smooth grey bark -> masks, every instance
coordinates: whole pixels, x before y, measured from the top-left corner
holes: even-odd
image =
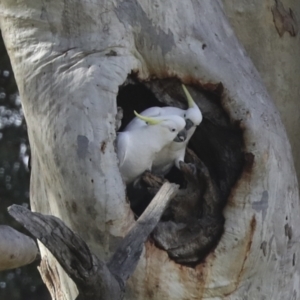
[[[10,269],[17,268],[31,263],[38,257],[39,253],[37,246],[33,239],[23,234],[8,226],[4,225],[0,225],[0,271]]]
[[[300,63],[298,56],[300,44],[299,31],[300,9],[298,0],[274,0],[269,2],[259,1],[227,0],[223,1],[224,9],[237,36],[241,42],[260,73],[265,84],[280,113],[281,118],[286,129],[291,144],[295,167],[298,177],[298,183],[300,178],[300,158],[298,154],[300,150],[300,132],[298,129],[300,125],[299,89],[298,84],[300,73]]]
[[[114,146],[115,132],[116,98],[119,86],[124,83],[129,73],[135,72],[141,81],[156,78],[178,77],[183,83],[205,88],[222,82],[226,92],[221,101],[232,122],[238,121],[244,132],[244,150],[253,158],[252,163],[245,167],[241,177],[232,190],[224,211],[225,221],[224,233],[216,248],[203,262],[192,269],[175,263],[162,251],[149,242],[146,243],[135,271],[128,282],[127,299],[241,299],[246,296],[252,299],[286,299],[299,296],[299,207],[298,188],[290,146],[280,117],[255,67],[238,41],[223,12],[219,1],[144,1],[118,1],[68,0],[59,2],[2,0],[0,4],[0,25],[17,81],[27,122],[32,154],[31,202],[34,210],[59,217],[73,230],[85,239],[92,252],[106,262],[119,242],[134,222],[133,215],[125,198],[125,192],[118,169]],[[40,270],[55,300],[76,299],[76,287],[48,251],[41,247],[43,260]]]

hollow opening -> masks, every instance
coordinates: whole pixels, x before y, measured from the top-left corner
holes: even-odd
[[[216,246],[223,232],[224,219],[222,213],[231,189],[241,174],[245,161],[243,150],[243,134],[237,123],[232,122],[221,105],[221,100],[223,91],[221,85],[214,86],[212,92],[199,87],[187,85],[189,91],[202,112],[203,119],[188,143],[185,161],[186,165],[180,170],[175,167],[165,176],[169,181],[180,184],[180,190],[178,194],[172,201],[152,235],[153,240],[157,246],[167,251],[170,257],[178,263],[194,266],[203,260],[208,253]],[[134,116],[134,110],[140,113],[147,108],[155,106],[175,106],[183,109],[187,108],[186,100],[181,86],[181,82],[177,79],[154,80],[142,83],[132,77],[120,88],[116,104],[123,109],[122,125],[118,131],[122,131]],[[143,212],[160,186],[156,181],[154,185],[145,180],[144,188],[138,189],[132,185],[127,185],[127,194],[132,209],[137,217]],[[194,165],[193,172],[189,166]]]

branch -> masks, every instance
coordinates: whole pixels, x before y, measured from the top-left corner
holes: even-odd
[[[174,197],[178,190],[178,186],[174,184],[165,183],[161,188],[150,204],[121,243],[119,247],[107,265],[101,261],[90,251],[88,246],[78,235],[73,232],[57,217],[44,215],[29,210],[22,206],[13,205],[8,209],[9,213],[33,235],[43,243],[58,261],[65,271],[77,285],[79,295],[76,300],[121,299],[123,293],[126,280],[133,272],[140,257],[142,246],[159,221],[164,211],[170,200]]]
[[[110,299],[112,291],[115,295],[115,299],[119,299],[117,295],[121,294],[119,284],[109,271],[104,263],[99,260],[96,256],[91,253],[87,245],[78,235],[74,233],[57,217],[44,215],[29,210],[22,206],[16,205],[12,205],[8,210],[10,214],[30,232],[34,236],[42,242],[49,251],[53,254],[65,271],[71,278],[77,286],[79,293],[78,299]]]
[[[178,185],[166,182],[161,188],[143,213],[123,240],[118,248],[108,263],[108,267],[111,272],[117,276],[124,282],[125,282],[135,269],[142,251],[143,244],[156,226],[170,201],[177,193],[179,188]]]
[[[33,239],[23,234],[8,226],[0,225],[0,271],[20,267],[32,263],[37,257],[39,253],[37,246]]]

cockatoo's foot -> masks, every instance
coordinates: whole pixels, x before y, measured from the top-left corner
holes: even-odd
[[[186,163],[182,161],[179,162],[180,169],[182,172],[186,174],[187,172],[190,175],[196,176],[197,174],[197,168],[195,164],[191,163]]]
[[[141,177],[142,181],[145,181],[143,182],[147,184],[146,185],[152,188],[160,188],[166,180],[163,176],[154,175],[154,174],[147,170],[148,171],[145,171]]]

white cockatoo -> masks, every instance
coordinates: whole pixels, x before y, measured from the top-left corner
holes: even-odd
[[[183,84],[182,87],[186,96],[188,104],[188,109],[184,110],[176,107],[166,106],[168,107],[151,107],[140,113],[144,116],[151,117],[155,117],[167,115],[176,115],[181,117],[185,119],[186,123],[185,129],[187,130],[187,136],[185,140],[176,139],[171,141],[169,145],[168,143],[160,152],[158,152],[155,156],[152,166],[152,172],[159,175],[164,175],[168,173],[174,164],[180,169],[179,162],[184,160],[186,148],[188,142],[192,136],[195,131],[196,127],[201,123],[202,119],[202,114],[198,106],[194,101],[190,94]],[[136,117],[126,126],[125,131],[126,131],[143,126],[143,121]]]
[[[177,115],[172,115],[170,116],[166,115],[154,117],[148,117],[140,115],[135,112],[136,117],[142,122],[142,125],[122,132],[119,132],[117,136],[117,153],[119,161],[119,166],[122,177],[126,184],[128,184],[132,182],[147,170],[151,171],[154,158],[163,148],[174,140],[180,139],[183,140],[186,138],[186,132],[185,128],[186,124],[185,119]]]

